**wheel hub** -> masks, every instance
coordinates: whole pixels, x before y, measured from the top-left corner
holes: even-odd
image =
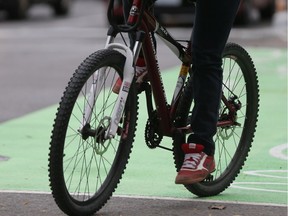
[[[98,127],[96,129],[92,129],[90,125],[91,124],[86,124],[80,132],[82,134],[82,138],[85,140],[86,140],[90,137],[94,138],[93,147],[95,151],[98,155],[100,155],[104,154],[107,150],[111,143],[111,138],[105,138],[106,131],[107,131],[110,125],[110,117],[104,117],[99,123]]]

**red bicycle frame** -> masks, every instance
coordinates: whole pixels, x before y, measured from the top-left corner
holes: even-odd
[[[176,129],[173,125],[173,120],[175,119],[176,111],[180,96],[187,76],[192,63],[191,50],[191,41],[185,41],[189,44],[184,47],[170,35],[168,31],[164,27],[160,25],[152,14],[145,7],[146,0],[133,0],[129,15],[127,19],[127,23],[124,27],[122,31],[131,33],[144,32],[145,37],[141,37],[140,41],[142,45],[141,50],[144,57],[153,94],[154,101],[156,106],[157,117],[162,135],[172,137]],[[182,62],[182,63],[172,101],[170,105],[168,104],[156,54],[156,48],[153,41],[153,34],[156,33]],[[242,105],[235,101],[237,98],[228,99],[222,94],[222,101],[229,111],[229,116],[221,116],[217,124],[218,127],[227,127],[237,124],[235,117],[235,113]],[[185,128],[180,128],[184,133],[191,132],[191,127],[183,127]],[[148,114],[151,115],[151,109],[148,108]],[[110,7],[112,7],[111,3]]]
[[[158,118],[162,134],[163,135],[172,137],[174,131],[175,131],[172,120],[175,115],[175,113],[178,102],[180,90],[184,87],[185,80],[189,70],[191,62],[190,49],[190,44],[189,42],[188,47],[184,47],[174,40],[166,29],[158,23],[154,17],[149,11],[145,10],[142,15],[139,26],[136,31],[143,31],[145,34],[144,40],[142,42],[142,52],[145,60],[149,78],[151,85]],[[173,100],[170,105],[168,104],[159,67],[156,53],[156,49],[153,40],[153,32],[154,32],[168,43],[171,49],[178,57],[183,63],[179,74],[178,81],[180,80],[180,88],[174,95]],[[144,10],[140,8],[143,7],[141,0],[134,0],[130,11],[127,23],[132,26],[137,24],[139,17],[139,11]]]

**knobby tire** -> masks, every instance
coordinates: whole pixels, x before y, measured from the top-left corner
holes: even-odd
[[[236,95],[241,103],[241,108],[237,112],[236,120],[239,125],[223,127],[218,127],[217,132],[214,138],[216,147],[215,154],[216,170],[202,182],[185,186],[189,191],[198,196],[203,197],[217,195],[225,190],[236,178],[243,166],[248,156],[253,140],[256,129],[258,116],[259,104],[259,91],[258,80],[255,67],[249,54],[239,45],[232,43],[228,43],[225,48],[223,55],[223,93],[226,98],[230,98]],[[175,123],[177,127],[185,127],[189,121],[190,111],[193,103],[191,96],[193,92],[192,83],[193,75],[188,81],[185,88],[180,102],[178,108]],[[186,141],[186,135],[178,132],[174,139],[173,145],[174,159],[177,171],[179,171],[183,162],[184,156],[180,146]],[[219,119],[226,116],[227,109],[221,101],[219,113]]]
[[[136,93],[134,82],[132,83],[124,111],[120,121],[116,136],[112,138],[105,140],[104,135],[110,120],[109,118],[118,95],[112,92],[114,84],[119,76],[123,77],[123,69],[125,61],[125,57],[116,50],[104,50],[95,52],[82,62],[70,80],[59,105],[53,127],[50,145],[49,160],[49,177],[52,194],[57,204],[62,211],[69,215],[90,215],[99,210],[107,201],[111,196],[120,180],[128,162],[134,139],[137,124],[138,106],[138,97]],[[88,106],[94,107],[92,104],[88,104],[89,90],[97,80],[95,73],[97,70],[104,74],[104,81],[99,88],[100,92],[96,99],[95,105],[92,112],[90,123],[86,125],[82,131],[79,130],[83,117],[84,110]]]

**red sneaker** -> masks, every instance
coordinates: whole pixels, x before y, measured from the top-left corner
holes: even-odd
[[[209,174],[215,170],[215,163],[214,158],[215,157],[206,155],[203,151],[204,147],[203,145],[191,143],[187,143],[189,144],[184,144],[182,145],[182,149],[185,154],[185,156],[183,164],[181,168],[176,177],[175,182],[177,184],[184,184],[186,185],[195,183],[200,182],[206,178]]]

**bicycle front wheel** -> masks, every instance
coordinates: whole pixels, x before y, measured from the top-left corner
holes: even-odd
[[[240,46],[236,44],[230,43],[226,45],[223,55],[223,83],[222,91],[223,95],[219,112],[219,120],[217,132],[214,138],[216,147],[215,154],[216,170],[203,181],[195,184],[185,186],[189,191],[201,197],[206,196],[211,196],[216,195],[222,192],[232,183],[239,173],[245,162],[251,147],[256,129],[259,105],[259,91],[258,80],[255,68],[251,58],[247,52]],[[191,94],[192,96],[192,78],[190,78],[183,93],[177,112],[177,116],[176,127],[185,127],[189,121],[190,112],[192,103]],[[174,158],[177,171],[179,171],[183,162],[184,155],[180,147],[185,141],[185,136],[183,134],[174,139]]]
[[[54,199],[61,210],[69,215],[89,215],[99,210],[107,201],[111,196],[118,184],[124,171],[129,158],[135,134],[137,117],[138,103],[134,81],[131,85],[129,93],[123,114],[120,118],[120,122],[115,137],[106,137],[105,134],[109,127],[112,112],[118,96],[112,90],[118,77],[122,77],[125,57],[117,51],[113,50],[101,50],[89,56],[79,67],[74,74],[65,90],[58,109],[53,127],[50,145],[49,162],[49,175],[50,185]],[[90,110],[89,115],[87,115],[87,110]]]

